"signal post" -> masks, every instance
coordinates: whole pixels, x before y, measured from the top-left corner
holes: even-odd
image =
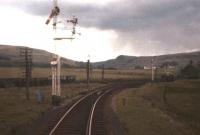
[[[59,105],[61,100],[61,90],[60,79],[61,69],[60,56],[56,54],[54,54],[51,62],[52,72],[52,104],[55,105]],[[58,23],[57,18],[57,17],[60,13],[60,8],[58,7],[57,0],[54,0],[53,3],[53,9],[52,9],[50,14],[47,20],[46,21],[47,26],[51,21],[53,18],[53,28],[55,35],[55,37],[53,38],[55,46],[56,48],[56,44],[58,40],[63,40],[69,39],[71,40],[75,38],[71,37],[56,37],[57,24],[61,22],[60,20]],[[72,17],[74,18],[67,20],[67,23],[71,23],[73,24],[72,33],[72,37],[75,33],[76,35],[75,27],[78,23],[78,19],[76,17]]]

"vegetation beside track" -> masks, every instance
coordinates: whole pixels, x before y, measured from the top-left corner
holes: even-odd
[[[32,122],[42,116],[51,109],[52,109],[51,100],[51,89],[50,85],[45,87],[31,87],[30,90],[30,100],[28,101],[26,100],[25,93],[25,89],[23,88],[12,87],[6,88],[1,88],[0,91],[0,110],[1,108],[0,115],[0,128],[1,134],[7,135],[8,134],[20,134],[20,135],[24,133],[24,127],[28,126],[29,127],[34,123]],[[72,83],[70,84],[62,85],[62,97],[65,102],[69,102],[74,98],[81,95],[85,92],[88,91],[87,85],[83,83],[77,84],[79,83]],[[44,102],[42,103],[37,103],[36,94],[36,90],[40,89],[44,92],[45,98]],[[103,85],[101,84],[94,83],[90,85],[90,90],[93,88],[98,87]]]
[[[9,84],[6,88],[0,88],[0,110],[1,108],[0,115],[0,129],[2,134],[16,134],[14,133],[23,134],[23,128],[20,128],[26,125],[31,125],[33,120],[34,120],[41,116],[47,112],[51,109],[51,86],[39,86],[30,88],[30,101],[27,101],[25,97],[25,89],[21,87],[15,87]],[[105,73],[104,78],[104,82],[111,82],[136,80],[140,79],[151,80],[151,70],[124,70],[106,69],[104,73]],[[66,99],[71,99],[76,96],[80,95],[83,91],[87,91],[87,86],[83,83],[70,83],[65,85],[61,85],[62,87],[62,97]],[[6,68],[0,67],[0,78],[22,78],[22,70],[16,67]],[[62,76],[69,75],[75,75],[78,82],[84,82],[86,79],[86,74],[85,69],[76,69],[62,68],[61,72]],[[45,77],[49,78],[51,74],[51,68],[33,68],[33,73],[32,77]],[[102,71],[99,69],[94,69],[92,73],[92,82],[102,82],[101,77]],[[45,98],[45,102],[39,105],[36,101],[36,89],[40,89],[44,92]],[[91,86],[92,87],[102,86],[104,84],[96,83],[92,83]],[[163,74],[163,71],[159,71],[159,74]]]
[[[129,135],[137,134],[138,135],[169,135],[167,134],[174,135],[197,135],[200,131],[200,101],[199,103],[200,95],[200,80],[181,80],[169,83],[164,83],[148,84],[140,88],[137,88],[125,90],[117,95],[113,98],[113,102],[112,104],[114,109],[119,117],[123,127]]]
[[[104,74],[104,79],[108,81],[123,79],[151,79],[151,70],[137,69],[131,70],[127,70],[109,69],[105,69]],[[22,74],[23,70],[17,67],[12,67],[8,68],[4,67],[1,67],[0,70],[0,78],[22,78],[23,75]],[[73,75],[75,75],[77,81],[81,81],[86,80],[86,69],[80,69],[66,68],[62,68],[61,73],[62,76]],[[50,78],[51,72],[51,68],[33,68],[32,74],[32,78]],[[102,70],[100,69],[93,69],[91,75],[93,81],[101,81],[102,79]],[[157,75],[158,79],[163,73],[164,75],[164,71],[163,69],[159,69],[161,70],[158,70]]]

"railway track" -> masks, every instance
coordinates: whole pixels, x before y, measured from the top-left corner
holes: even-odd
[[[119,90],[128,87],[132,87],[132,84],[128,83],[127,84],[123,84],[117,85],[116,84],[103,87],[92,92],[82,97],[75,102],[58,110],[54,112],[53,113],[52,118],[48,118],[49,120],[47,125],[42,124],[46,127],[41,127],[41,130],[36,134],[39,135],[106,135],[107,133],[106,129],[108,129],[106,126],[105,119],[104,115],[105,111],[104,109],[106,102],[105,102],[111,94],[117,90]],[[142,84],[138,83],[137,86],[138,86]]]
[[[102,108],[101,110],[103,101],[107,94],[113,90],[114,90],[113,86],[107,86],[94,91],[81,98],[72,104],[67,106],[66,107],[54,112],[55,116],[56,117],[53,116],[46,126],[46,127],[41,130],[36,134],[45,135],[104,135],[105,133],[105,129],[103,121]],[[97,131],[98,133],[94,132]]]

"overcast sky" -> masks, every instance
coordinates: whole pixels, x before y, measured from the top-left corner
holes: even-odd
[[[85,61],[89,54],[92,61],[99,61],[113,58],[119,55],[131,55],[135,56],[152,55],[156,55],[181,52],[195,51],[200,50],[200,1],[198,0],[103,0],[99,1],[93,0],[58,0],[58,3],[61,10],[60,18],[68,18],[73,15],[75,15],[79,18],[79,22],[77,30],[81,33],[81,37],[77,35],[75,41],[63,41],[57,44],[56,52],[63,56],[71,59]],[[0,44],[21,45],[25,45],[54,52],[53,42],[52,39],[53,35],[52,26],[46,26],[45,22],[52,8],[52,0],[0,0],[0,15],[1,19],[0,26]]]

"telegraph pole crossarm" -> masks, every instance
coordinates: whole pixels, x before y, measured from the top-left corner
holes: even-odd
[[[70,38],[66,37],[62,37],[60,38],[54,38],[54,40],[68,40],[66,39],[72,40],[76,38],[68,37]]]

